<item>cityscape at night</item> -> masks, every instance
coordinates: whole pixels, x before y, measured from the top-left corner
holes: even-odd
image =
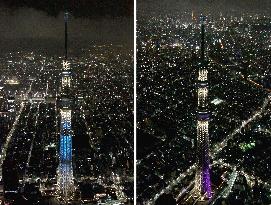
[[[137,180],[137,204],[150,204],[161,205],[181,204],[186,205],[193,204],[228,205],[271,204],[270,157],[271,142],[270,138],[271,84],[270,66],[271,58],[271,29],[270,2],[266,1],[200,1],[163,1],[159,3],[151,1],[138,1],[137,12],[137,154]]]
[[[203,205],[271,205],[271,14],[271,0],[78,0],[1,0],[0,5],[0,205]]]
[[[84,1],[80,3],[70,2],[69,9],[65,10],[61,1],[43,9],[39,9],[39,3],[23,5],[18,1],[13,3],[1,5],[1,28],[7,29],[1,32],[0,72],[0,200],[0,204],[20,205],[49,204],[110,204],[114,205],[133,204],[134,192],[134,162],[133,89],[133,35],[132,2],[128,1],[117,11],[105,14],[97,9],[107,8],[106,4],[96,7],[96,14],[89,15],[86,6],[91,6]],[[52,15],[49,11],[52,7],[56,9]],[[17,21],[19,18],[24,26]]]

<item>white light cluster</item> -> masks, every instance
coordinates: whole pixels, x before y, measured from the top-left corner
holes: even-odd
[[[61,116],[62,119],[66,121],[71,122],[71,110],[60,110]]]
[[[197,197],[201,195],[201,173],[199,169],[198,169],[195,175],[195,184],[194,189],[193,191],[195,196]]]
[[[200,69],[199,72],[198,80],[201,81],[207,81],[208,70],[204,69]]]
[[[62,88],[66,87],[70,87],[71,85],[71,78],[70,76],[65,74],[65,75],[62,76]],[[62,64],[63,66],[63,70],[67,72],[67,70],[70,70],[70,63],[68,61],[64,60],[63,60]]]
[[[71,79],[70,76],[63,76],[62,79],[62,85],[63,89],[65,87],[70,87],[71,83]]]
[[[209,125],[208,121],[198,121],[197,128],[198,144],[202,144],[204,140],[207,140],[205,139],[208,135],[208,125]]]
[[[67,61],[63,60],[62,64],[63,66],[64,71],[65,70],[69,70],[70,68],[70,63]]]
[[[208,89],[205,87],[201,88],[199,88],[198,91],[198,106],[206,107],[205,106],[206,104],[206,100],[208,95]]]

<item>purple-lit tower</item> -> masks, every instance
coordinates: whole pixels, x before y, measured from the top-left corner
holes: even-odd
[[[195,177],[195,184],[194,191],[195,195],[203,200],[208,200],[212,195],[211,191],[210,170],[209,147],[209,128],[208,130],[210,113],[208,107],[208,71],[207,66],[208,64],[205,58],[205,25],[206,17],[202,16],[200,17],[201,25],[201,62],[199,67],[198,82],[198,91],[197,89],[198,97],[197,122],[197,169]]]

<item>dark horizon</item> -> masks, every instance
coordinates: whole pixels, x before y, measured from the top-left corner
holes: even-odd
[[[0,42],[1,50],[5,49],[10,50],[17,49],[18,45],[23,48],[34,49],[44,49],[64,46],[64,13],[60,8],[58,16],[50,15],[44,11],[33,8],[23,7],[19,6],[15,8],[11,8],[4,5],[0,6]],[[74,13],[70,12],[70,16],[68,24],[69,42],[70,48],[84,47],[88,44],[120,44],[132,48],[133,46],[133,18],[130,16],[102,16],[98,17],[82,16],[83,17],[74,16]]]
[[[133,0],[94,0],[90,1],[84,0],[49,0],[45,1],[27,0],[4,0],[0,3],[0,7],[4,7],[9,8],[11,12],[16,12],[17,9],[24,8],[32,8],[36,10],[45,12],[48,16],[52,16],[56,17],[65,10],[67,10],[72,13],[76,17],[81,17],[96,18],[108,16],[111,17],[118,17],[133,16]]]
[[[238,12],[259,13],[269,14],[271,10],[270,0],[237,0],[239,1],[233,0],[162,0],[158,2],[154,0],[138,0],[137,2],[138,4],[137,9],[139,13],[148,11],[162,13],[177,12],[192,11],[190,10],[198,11],[211,12],[216,14],[221,12],[224,13]]]

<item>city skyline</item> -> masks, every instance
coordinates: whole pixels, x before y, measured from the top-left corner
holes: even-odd
[[[237,0],[239,1],[231,0],[167,0],[162,0],[158,2],[154,0],[149,0],[143,1],[141,0],[137,2],[139,6],[140,10],[137,10],[139,14],[147,11],[151,13],[157,13],[155,14],[161,13],[165,14],[175,13],[194,10],[194,11],[199,12],[212,13],[214,17],[218,15],[222,12],[224,14],[234,14],[238,15],[239,12],[246,13],[263,13],[267,16],[269,14],[271,9],[270,2],[267,0]]]
[[[269,174],[270,158],[267,153],[270,148],[270,141],[268,137],[270,106],[270,11],[270,4],[266,1],[226,1],[196,1],[139,1],[137,9],[137,93],[137,204],[152,204],[156,205],[169,204],[180,204],[184,205],[195,204],[201,205],[206,204],[218,205],[225,204],[270,204],[270,185]],[[202,66],[202,25],[200,19],[201,14],[206,17],[204,45],[207,63]],[[207,72],[198,72],[207,68],[209,80],[205,83]]]
[[[104,16],[84,16],[83,10],[87,11],[87,4],[83,5],[81,17],[72,9],[64,14],[64,9],[59,8],[55,14],[49,14],[36,8],[39,3],[32,2],[30,8],[24,8],[26,2],[14,1],[10,7],[2,6],[0,10],[1,19],[0,24],[3,31],[0,35],[1,42],[0,69],[0,149],[0,204],[79,204],[86,203],[133,204],[133,140],[132,113],[133,103],[132,38],[132,19],[129,15],[125,16],[112,14],[113,18]],[[49,11],[54,6],[61,6],[63,2],[59,2],[49,6]],[[106,2],[100,6],[107,9],[111,6]],[[121,84],[127,84],[124,89]]]
[[[269,0],[201,0],[52,0],[45,1],[25,0],[2,0],[0,6],[0,205],[68,205],[211,205],[271,205],[270,157],[271,143],[271,5]]]

